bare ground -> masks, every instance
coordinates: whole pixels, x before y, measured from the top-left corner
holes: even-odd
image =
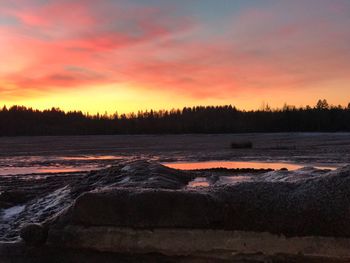
[[[0,137],[0,160],[10,156],[72,156],[92,154],[103,155],[118,155],[126,157],[143,157],[149,159],[164,161],[199,160],[244,160],[267,161],[285,161],[308,164],[345,164],[350,163],[350,133],[272,133],[268,134],[227,134],[205,135],[127,135],[105,136],[63,136],[41,137]],[[252,141],[253,149],[230,149],[231,142]]]

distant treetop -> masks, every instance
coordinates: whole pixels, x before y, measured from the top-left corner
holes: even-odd
[[[272,109],[266,103],[261,110],[242,111],[231,105],[217,106],[206,106],[186,107],[182,109],[139,111],[137,113],[108,115],[108,113],[91,115],[76,111],[65,112],[57,108],[40,111],[22,106],[3,107],[0,111],[0,136],[41,135],[70,135],[105,134],[130,134],[189,133],[234,133],[257,132],[323,132],[350,131],[350,102],[347,107],[329,105],[326,99],[320,99],[314,107],[307,106],[298,108],[294,106],[285,104],[282,109]]]

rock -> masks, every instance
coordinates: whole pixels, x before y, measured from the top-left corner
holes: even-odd
[[[267,232],[289,236],[305,236],[314,235],[319,236],[350,237],[350,209],[350,168],[346,167],[335,172],[316,177],[312,177],[305,181],[281,182],[249,182],[228,186],[203,188],[199,190],[192,190],[185,188],[177,190],[148,188],[128,188],[112,187],[86,193],[80,196],[69,210],[69,213],[62,215],[62,219],[66,224],[90,226],[109,226],[151,229],[158,228],[192,228],[215,229],[242,231]]]
[[[299,260],[292,262],[301,262],[301,255],[309,257],[317,257],[320,262],[330,262],[330,258],[339,259],[337,262],[349,262],[350,258],[350,238],[312,237],[301,237],[287,238],[283,236],[273,235],[265,232],[259,233],[255,232],[239,231],[210,230],[206,229],[177,229],[162,228],[150,230],[128,228],[68,226],[59,231],[51,230],[48,241],[48,246],[53,245],[59,248],[69,248],[78,250],[120,253],[129,253],[133,255],[158,253],[164,255],[170,256],[203,257],[208,260],[204,262],[212,262],[219,258],[225,262],[290,262],[285,260],[273,261],[267,260],[268,257],[272,257],[278,255],[288,255],[298,257]],[[242,259],[247,259],[253,255],[260,255],[262,259],[258,261],[247,261]],[[239,255],[243,257],[239,260]]]
[[[21,228],[20,235],[20,237],[24,240],[26,244],[32,246],[36,246],[44,244],[47,238],[47,229],[46,229],[40,224],[27,224]]]
[[[166,167],[158,163],[141,160],[136,161],[124,161],[116,162],[114,166],[96,171],[63,175],[52,174],[43,176],[43,178],[37,178],[34,185],[32,180],[28,180],[27,175],[10,178],[1,178],[0,209],[0,227],[0,240],[5,241],[14,241],[19,239],[19,226],[29,223],[43,223],[54,218],[73,203],[77,197],[86,192],[108,187],[145,188],[150,188],[179,189],[184,188],[193,177],[192,173],[177,170]],[[10,217],[8,212],[20,205],[24,207],[20,214]]]
[[[46,251],[49,259],[52,255],[46,249],[51,248],[65,258],[63,251],[70,250],[74,256],[78,250],[85,256],[87,251],[99,253],[112,253],[111,259],[115,253],[158,255],[205,257],[221,259],[224,254],[232,258],[242,254],[259,255],[264,259],[285,253],[297,257],[296,262],[300,262],[300,253],[311,256],[332,257],[341,255],[346,260],[350,259],[349,241],[350,231],[350,166],[334,171],[320,172],[314,169],[307,169],[295,171],[276,171],[260,175],[256,180],[227,186],[210,186],[206,188],[186,188],[189,181],[193,180],[193,173],[171,169],[154,162],[138,161],[132,162],[120,163],[110,168],[83,175],[72,182],[26,204],[26,209],[23,213],[25,221],[19,221],[12,225],[12,229],[34,218],[43,224],[29,224],[22,228],[20,235],[30,250]],[[11,239],[17,232],[5,231],[6,235],[11,234]],[[13,223],[8,220],[7,224]]]
[[[103,225],[128,226],[138,228],[177,227],[200,228],[216,227],[217,218],[221,217],[221,207],[219,203],[206,192],[184,191],[161,189],[141,189],[119,188],[111,188],[103,191],[87,193],[78,198],[71,210],[72,224],[91,225]]]

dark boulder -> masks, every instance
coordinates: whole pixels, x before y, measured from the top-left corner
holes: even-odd
[[[40,224],[36,224],[32,223],[34,224],[28,224],[22,227],[20,233],[20,237],[24,240],[27,245],[33,246],[37,246],[45,243],[45,242],[47,238],[47,229]]]
[[[72,224],[91,225],[108,225],[141,228],[183,227],[194,228],[202,228],[215,227],[217,222],[217,218],[221,217],[221,207],[220,202],[213,197],[207,192],[147,189],[113,188],[103,191],[86,193],[79,198],[71,210]]]

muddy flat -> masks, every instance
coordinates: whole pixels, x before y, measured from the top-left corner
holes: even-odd
[[[106,156],[129,158],[144,158],[162,161],[207,161],[218,160],[241,161],[288,162],[306,165],[318,165],[322,164],[341,165],[350,163],[350,133],[272,133],[268,134],[228,134],[206,135],[133,135],[99,136],[57,136],[47,137],[43,136],[35,137],[0,137],[0,167],[14,157],[24,157],[27,161],[29,157],[70,157],[69,161],[73,166],[78,161],[81,156],[91,158],[83,161],[96,163],[96,159],[90,157],[99,157],[98,163],[109,162],[108,158],[102,158]],[[252,148],[246,149],[233,149],[229,146],[234,142],[247,142],[252,142]],[[77,159],[72,160],[73,156]]]

